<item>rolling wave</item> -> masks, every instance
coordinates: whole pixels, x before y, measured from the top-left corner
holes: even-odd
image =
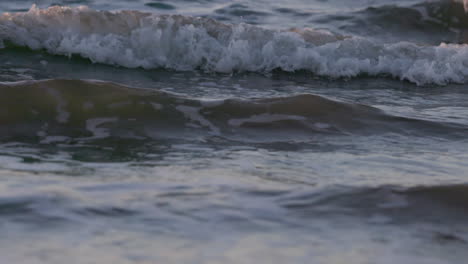
[[[464,83],[468,81],[468,46],[442,43],[438,46],[424,46],[406,42],[382,44],[365,38],[340,36],[323,30],[314,30],[309,28],[284,30],[272,30],[245,24],[226,24],[207,18],[200,18],[177,15],[159,15],[134,11],[98,11],[83,7],[64,7],[56,6],[45,9],[39,9],[34,6],[27,12],[5,13],[0,16],[0,48],[11,45],[24,46],[35,50],[44,49],[50,53],[70,56],[76,54],[96,62],[132,68],[164,68],[180,71],[197,70],[228,73],[242,71],[265,73],[278,69],[289,72],[304,71],[317,75],[333,78],[363,76],[389,76],[421,85],[430,84]]]
[[[323,190],[284,195],[277,200],[285,208],[301,215],[317,218],[324,217],[328,219],[332,216],[356,217],[365,221],[369,224],[387,224],[438,223],[445,223],[449,222],[454,225],[463,224],[468,216],[466,212],[468,197],[466,193],[468,185],[464,184],[454,184],[450,185],[424,185],[409,187],[382,185],[384,186],[354,188],[334,186]],[[434,239],[446,242],[454,242],[466,244],[466,237],[449,233],[435,232]]]
[[[397,133],[409,133],[423,129],[425,134],[433,132],[447,136],[455,128],[449,125],[388,115],[379,109],[364,105],[335,101],[311,94],[302,94],[284,97],[239,100],[241,99],[207,100],[180,97],[173,94],[152,90],[130,88],[116,84],[98,81],[68,80],[45,80],[0,84],[0,139],[29,139],[38,140],[42,143],[67,142],[74,140],[93,140],[111,137],[140,139],[153,138],[192,138],[199,136],[221,136],[227,138],[240,138],[244,140],[250,140],[270,138],[272,140],[293,140],[320,134],[367,134],[392,132]]]
[[[465,43],[468,41],[466,28],[468,27],[468,16],[461,5],[454,1],[445,0],[441,1],[426,1],[410,5],[397,5],[393,4],[378,6],[370,6],[354,12],[344,12],[336,14],[326,15],[319,16],[315,21],[321,24],[329,24],[333,25],[341,31],[389,43],[395,43],[403,41],[419,43],[426,45],[438,45],[443,42],[446,43]]]

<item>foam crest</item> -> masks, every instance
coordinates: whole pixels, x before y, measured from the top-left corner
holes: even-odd
[[[178,15],[159,15],[134,11],[98,11],[85,7],[63,7],[57,6],[42,10],[34,6],[26,13],[5,13],[0,16],[0,47],[10,43],[35,49],[44,49],[53,54],[68,55],[77,54],[95,62],[133,68],[141,67],[146,69],[161,68],[176,70],[198,70],[227,73],[241,71],[259,72],[263,73],[278,69],[285,71],[307,71],[313,74],[332,78],[353,77],[364,75],[377,76],[389,76],[421,85],[428,84],[464,83],[468,81],[468,45],[442,44],[438,46],[422,46],[406,42],[387,44],[378,43],[364,38],[339,36],[326,31],[309,29],[271,30],[246,24],[228,25],[211,19],[190,17]]]

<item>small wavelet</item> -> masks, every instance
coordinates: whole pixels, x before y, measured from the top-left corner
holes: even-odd
[[[414,221],[421,223],[426,221],[436,223],[442,219],[446,222],[450,218],[453,223],[462,223],[466,220],[468,216],[466,212],[468,197],[466,192],[468,188],[466,184],[451,185],[417,186],[410,187],[394,186],[364,187],[360,188],[344,187],[331,187],[327,190],[313,191],[309,193],[288,194],[278,198],[279,203],[290,210],[296,211],[300,214],[311,214],[324,216],[330,214],[340,214],[348,216],[369,218],[370,223],[374,224],[403,223],[410,223]],[[371,217],[379,215],[378,219]]]

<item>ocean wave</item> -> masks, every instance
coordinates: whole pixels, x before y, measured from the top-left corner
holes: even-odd
[[[441,223],[449,223],[459,227],[466,223],[467,218],[468,186],[464,184],[417,186],[410,187],[381,185],[375,187],[329,186],[285,190],[245,188],[231,188],[212,186],[199,191],[198,186],[179,186],[175,188],[148,183],[132,183],[130,187],[126,182],[110,184],[108,188],[113,189],[113,193],[105,192],[106,199],[102,199],[102,194],[108,185],[62,187],[38,188],[30,188],[27,192],[7,192],[0,197],[0,214],[3,218],[20,217],[27,223],[39,223],[43,225],[43,221],[66,222],[78,216],[92,216],[94,220],[101,218],[124,219],[130,217],[158,217],[153,210],[147,210],[146,206],[155,207],[154,203],[142,201],[139,206],[135,206],[122,198],[122,193],[130,194],[151,192],[151,197],[178,199],[183,199],[192,196],[205,200],[216,194],[215,192],[219,187],[223,191],[262,201],[264,205],[270,205],[265,210],[280,207],[288,211],[289,220],[303,219],[328,220],[358,219],[369,225],[389,225]],[[456,234],[434,230],[434,238],[444,242],[467,243],[468,238],[464,232]],[[167,204],[159,203],[160,210],[167,210]],[[224,210],[214,210],[222,215]],[[255,210],[251,210],[250,214],[255,214]],[[206,210],[207,206],[199,209]],[[96,195],[100,199],[93,199]]]
[[[40,9],[33,6],[28,12],[12,13],[5,13],[0,16],[0,41],[2,47],[9,43],[34,49],[44,49],[53,54],[70,55],[77,54],[96,62],[134,68],[164,68],[183,71],[196,69],[211,72],[228,72],[245,71],[266,73],[277,69],[285,71],[308,71],[313,74],[335,78],[365,75],[378,76],[388,76],[420,84],[430,84],[465,83],[468,79],[468,45],[443,44],[436,46],[423,46],[405,42],[390,44],[381,44],[364,38],[339,36],[326,31],[309,29],[271,30],[245,24],[231,25],[221,23],[211,19],[190,17],[178,15],[158,15],[133,11],[98,11],[83,7],[64,7],[56,6],[45,9]]]
[[[460,184],[405,186],[387,185],[368,187],[333,186],[317,191],[307,191],[300,193],[285,194],[277,198],[278,203],[289,210],[305,217],[309,216],[318,219],[322,217],[328,219],[332,216],[342,216],[359,218],[370,224],[382,224],[445,223],[449,222],[456,225],[465,222],[468,216],[466,212],[468,199],[467,191],[468,185],[462,183]],[[446,242],[458,242],[467,243],[464,238],[450,234],[437,233],[435,237]]]
[[[395,43],[405,41],[430,45],[438,45],[443,42],[446,43],[463,43],[467,41],[466,32],[466,28],[468,24],[468,17],[461,6],[455,1],[426,1],[411,5],[394,5],[370,6],[357,11],[340,13],[320,16],[312,20],[321,24],[334,25],[342,32],[347,32],[368,38],[376,39],[382,42],[391,43]]]
[[[389,133],[417,133],[423,128],[426,135],[433,133],[443,137],[460,131],[465,132],[465,128],[454,125],[406,118],[388,115],[379,109],[364,105],[336,101],[312,94],[301,94],[284,97],[240,99],[229,99],[209,100],[183,97],[161,91],[125,87],[117,84],[99,81],[69,80],[44,80],[0,84],[0,139],[13,140],[30,139],[45,143],[98,140],[111,137],[137,139],[220,137],[245,141],[272,141],[309,140],[317,135],[326,134],[335,135]]]
[[[413,28],[419,27],[421,31],[430,30],[436,28],[441,28],[447,30],[459,28],[466,28],[468,25],[468,17],[466,9],[467,4],[465,4],[461,1],[447,0],[441,0],[439,1],[425,1],[411,5],[384,5],[375,7],[373,6],[368,7],[353,14],[360,19],[366,19],[370,23],[380,23],[377,25],[388,27],[392,26],[399,27],[402,31],[403,29],[410,30]]]

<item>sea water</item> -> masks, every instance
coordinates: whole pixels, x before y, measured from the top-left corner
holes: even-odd
[[[383,0],[329,1],[284,0],[112,1],[23,1],[0,1],[0,225],[0,263],[412,263],[464,263],[468,257],[468,45],[468,20],[463,1]]]

